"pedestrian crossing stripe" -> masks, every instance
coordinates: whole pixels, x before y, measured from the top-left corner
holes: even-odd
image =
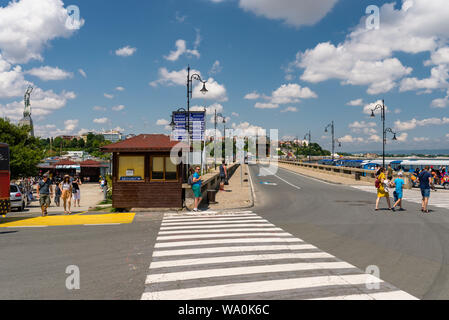
[[[286,232],[253,213],[246,212],[240,216],[236,214],[202,214],[198,216],[165,216],[157,239],[141,300],[188,300],[211,299],[259,300],[282,299],[341,299],[379,299],[416,300],[413,296],[353,266]]]

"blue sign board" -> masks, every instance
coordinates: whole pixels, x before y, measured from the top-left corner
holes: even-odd
[[[206,116],[205,112],[199,111],[194,111],[190,113],[190,128],[191,136],[193,141],[204,141],[205,135],[205,124]],[[175,125],[173,136],[174,140],[181,141],[187,139],[187,112],[175,112],[173,117]]]

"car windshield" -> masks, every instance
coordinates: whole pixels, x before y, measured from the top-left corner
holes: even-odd
[[[10,193],[15,193],[19,191],[17,186],[11,185],[10,188]]]

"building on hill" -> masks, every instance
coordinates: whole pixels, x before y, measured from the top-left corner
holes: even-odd
[[[124,136],[121,132],[114,130],[110,131],[101,133],[101,135],[103,135],[106,141],[111,141],[109,142],[115,143],[124,140],[125,137]]]

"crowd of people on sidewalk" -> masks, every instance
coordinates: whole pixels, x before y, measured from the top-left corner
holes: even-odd
[[[386,199],[388,206],[388,210],[395,211],[398,206],[400,211],[406,211],[403,207],[404,186],[405,182],[403,178],[404,174],[403,171],[399,171],[395,180],[394,177],[394,172],[390,164],[387,169],[383,167],[377,170],[375,185],[377,192],[376,211],[379,211],[379,205],[382,198]],[[435,191],[435,176],[430,167],[427,166],[422,170],[416,173],[416,183],[418,184],[421,191],[422,199],[422,205],[421,212],[428,214],[429,212],[428,207],[432,188]],[[391,207],[390,188],[394,189],[393,193],[394,199],[394,205]]]
[[[55,178],[50,178],[49,174],[44,174],[41,179],[37,184],[37,196],[43,217],[48,216],[48,209],[51,205],[53,199],[56,207],[60,207],[62,198],[64,210],[64,214],[71,214],[72,200],[73,198],[73,207],[81,207],[81,188],[82,182],[79,177],[73,177],[66,175],[62,178],[57,177]]]

